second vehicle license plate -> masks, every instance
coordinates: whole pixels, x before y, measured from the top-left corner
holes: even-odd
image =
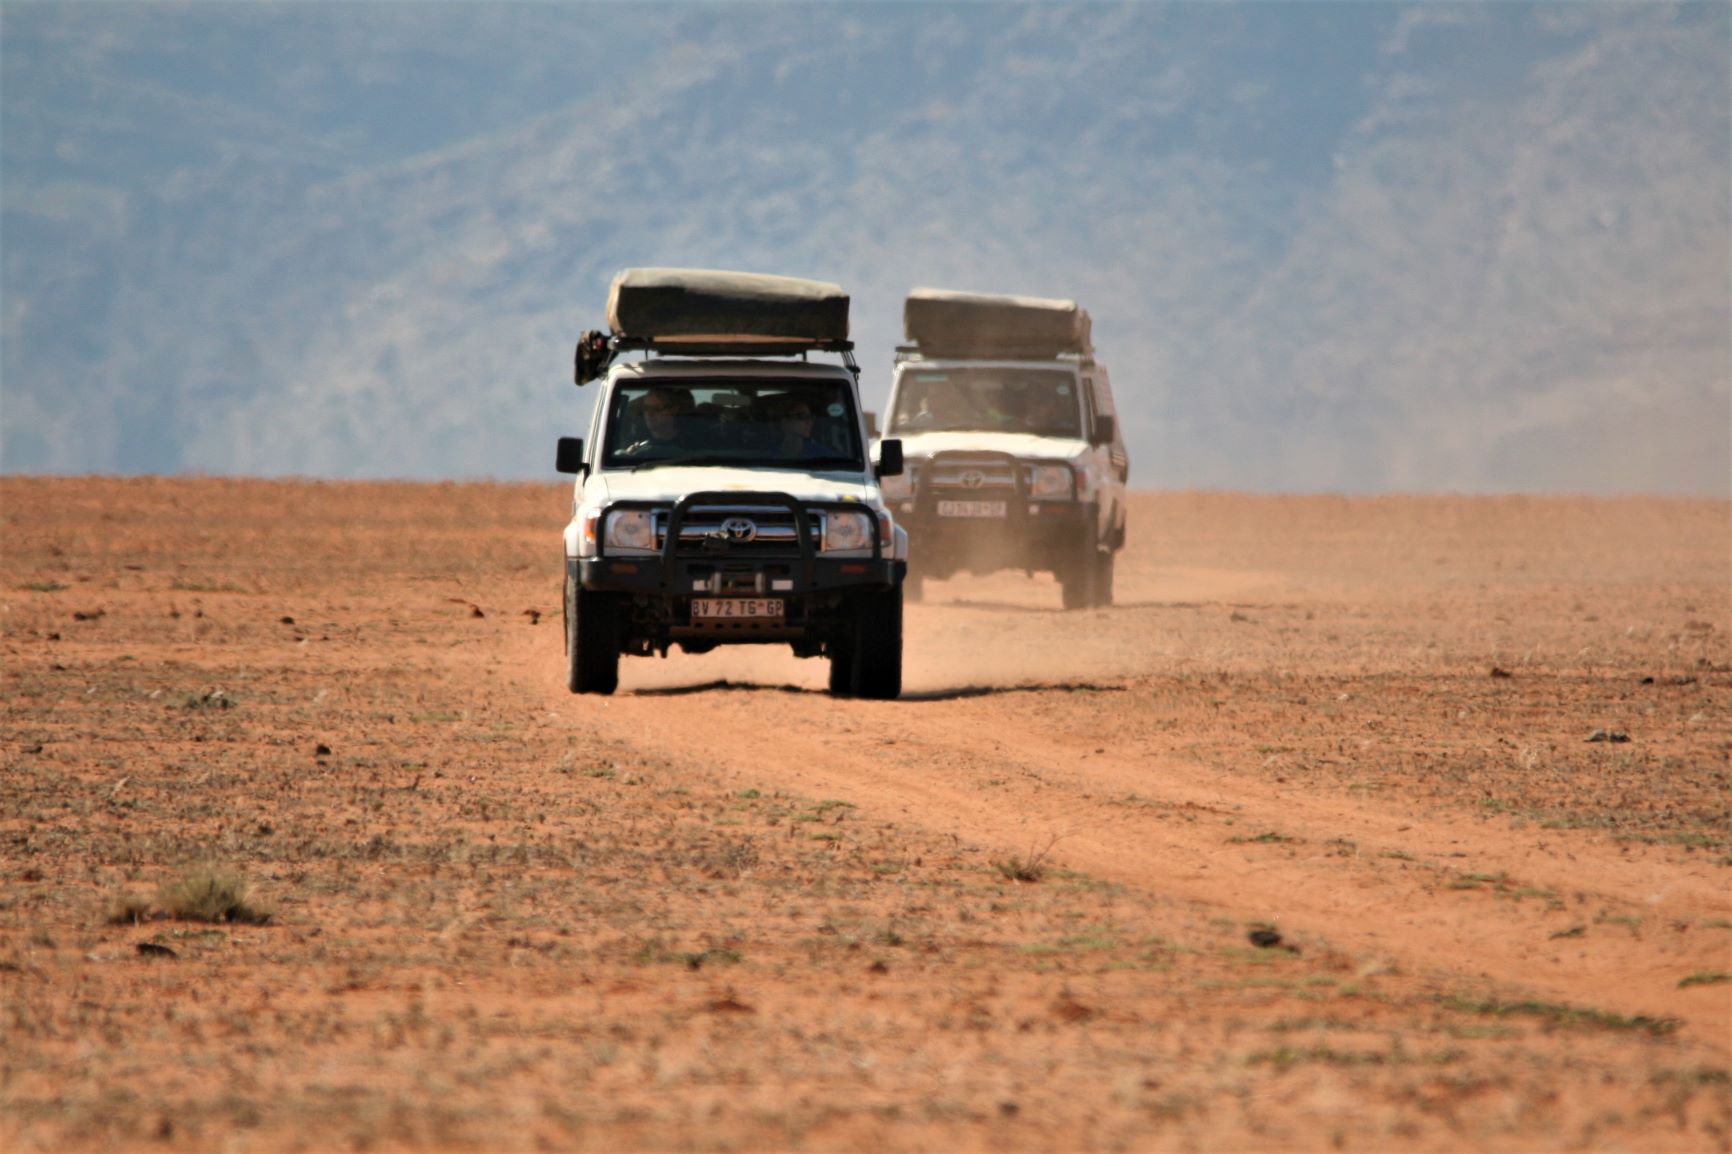
[[[937,504],[938,515],[944,517],[1002,518],[1007,515],[1007,503],[1002,501],[955,500],[940,500]]]
[[[691,615],[693,621],[728,619],[782,619],[784,615],[784,601],[779,598],[700,598],[692,600]]]

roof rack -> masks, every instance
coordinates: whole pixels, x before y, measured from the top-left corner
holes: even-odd
[[[1061,352],[1054,356],[1040,355],[1036,356],[1016,355],[1015,351],[994,353],[974,351],[964,354],[937,352],[922,347],[916,344],[902,344],[895,347],[893,363],[898,365],[916,361],[1021,361],[1050,359],[1087,369],[1096,366],[1096,358],[1092,350],[1087,352]]]
[[[811,352],[849,353],[855,348],[852,340],[829,340],[817,341],[761,339],[650,338],[615,336],[610,339],[617,352],[644,351],[661,356],[692,356],[696,357],[737,356],[745,357],[802,355]]]
[[[854,344],[851,340],[806,341],[670,338],[663,339],[614,335],[592,330],[584,333],[577,344],[574,365],[574,383],[580,386],[601,377],[622,353],[643,352],[659,357],[724,357],[805,356],[811,352],[838,353],[845,367],[858,379],[861,371],[853,354]]]

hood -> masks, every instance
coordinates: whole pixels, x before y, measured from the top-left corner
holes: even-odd
[[[607,500],[663,501],[672,504],[691,493],[706,491],[757,491],[789,494],[798,500],[871,502],[876,496],[876,486],[867,484],[856,471],[809,473],[780,469],[708,466],[668,466],[631,471],[614,469],[596,475]]]
[[[1036,459],[1067,460],[1086,453],[1088,446],[1081,438],[1045,436],[1018,432],[940,431],[925,432],[909,431],[890,435],[902,441],[905,459],[927,459],[940,452],[957,452],[982,451],[1008,453],[1020,458]]]

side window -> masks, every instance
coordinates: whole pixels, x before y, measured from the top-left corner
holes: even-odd
[[[586,456],[591,460],[596,460],[603,426],[603,419],[610,401],[610,396],[605,385],[591,399],[586,447]]]
[[[1095,401],[1096,411],[1103,415],[1112,415],[1116,416],[1116,412],[1109,382],[1105,374],[1097,374],[1093,381],[1092,393]]]
[[[1128,480],[1128,456],[1124,448],[1122,423],[1118,417],[1109,379],[1103,365],[1099,366],[1093,376],[1090,391],[1096,412],[1114,417],[1115,429],[1109,452],[1111,462],[1121,481]]]

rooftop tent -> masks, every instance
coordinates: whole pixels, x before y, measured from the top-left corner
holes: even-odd
[[[1045,359],[1067,354],[1092,354],[1091,317],[1075,301],[918,288],[907,294],[904,311],[905,339],[927,356],[1017,359]]]
[[[850,297],[838,284],[781,276],[692,269],[647,268],[624,270],[614,279],[607,304],[607,321],[614,336],[664,345],[757,346],[786,344],[795,348],[831,345],[847,341]]]

